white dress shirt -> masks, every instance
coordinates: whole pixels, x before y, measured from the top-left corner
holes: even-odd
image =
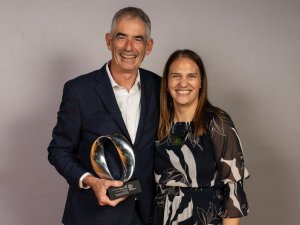
[[[141,94],[140,74],[139,69],[135,82],[129,91],[125,88],[117,84],[113,78],[109,69],[109,62],[106,65],[106,71],[109,77],[113,90],[115,97],[122,115],[122,117],[129,133],[132,143],[136,142],[135,141],[136,134],[139,121],[141,108],[140,104]],[[85,173],[80,177],[79,184],[80,188],[90,188],[83,186],[83,179],[91,173]]]
[[[139,70],[135,82],[131,88],[128,93],[127,89],[117,84],[114,80],[110,72],[109,67],[107,62],[106,66],[106,70],[112,85],[113,91],[114,93],[120,110],[124,121],[130,136],[132,143],[134,143],[140,116],[141,106],[140,108],[141,90],[140,79],[140,75]]]

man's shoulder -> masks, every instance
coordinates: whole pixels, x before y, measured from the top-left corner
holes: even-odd
[[[139,69],[140,71],[141,78],[142,77],[146,79],[153,80],[155,82],[161,82],[161,76],[160,76],[157,74],[151,71],[141,68]]]
[[[86,85],[92,83],[93,83],[100,78],[100,77],[103,72],[103,68],[100,69],[96,70],[95,70],[78,76],[72,79],[67,81],[66,84],[78,86],[79,85]]]
[[[94,70],[96,71],[93,71],[77,76],[74,78],[68,81],[68,82],[75,83],[80,83],[86,81],[88,81],[94,78],[97,73],[99,73],[99,70]]]

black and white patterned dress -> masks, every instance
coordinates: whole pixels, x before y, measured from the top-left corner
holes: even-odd
[[[243,152],[239,137],[232,121],[228,114],[222,112],[223,123],[221,123],[210,111],[207,123],[209,133],[195,139],[192,134],[193,126],[193,122],[177,122],[172,124],[172,128],[170,134],[165,138],[156,143],[155,168],[155,178],[157,185],[157,194],[155,198],[155,204],[153,220],[153,225],[220,225],[223,218],[241,217],[247,215],[248,211],[248,206],[246,196],[243,189],[243,180],[249,176],[248,172],[244,165]]]

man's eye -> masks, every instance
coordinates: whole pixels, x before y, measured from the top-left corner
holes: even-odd
[[[124,40],[126,38],[123,36],[117,36],[117,40]]]
[[[142,42],[142,38],[135,38],[135,41],[138,42]]]

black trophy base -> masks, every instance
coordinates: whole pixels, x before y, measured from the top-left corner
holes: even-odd
[[[141,183],[137,180],[133,180],[135,181],[129,181],[125,183],[122,187],[112,187],[108,188],[108,195],[111,200],[114,200],[126,196],[142,192],[140,184]]]

